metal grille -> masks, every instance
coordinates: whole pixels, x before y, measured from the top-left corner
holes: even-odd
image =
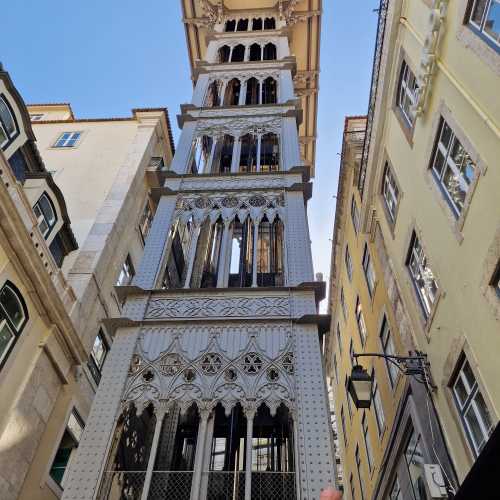
[[[148,500],[162,500],[166,499],[171,500],[188,500],[190,499],[193,471],[154,471],[153,473],[148,495]]]
[[[103,477],[103,481],[97,498],[100,500],[140,500],[142,493],[146,472],[144,471],[106,471]]]
[[[245,472],[210,471],[204,474],[208,474],[208,483],[207,500],[244,500],[245,492]]]
[[[252,499],[267,500],[296,500],[296,492],[295,473],[291,472],[252,472],[252,490],[251,495]]]

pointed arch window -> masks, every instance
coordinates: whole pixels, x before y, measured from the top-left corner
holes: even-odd
[[[241,143],[241,149],[239,167],[239,172],[255,172],[257,168],[257,161],[258,139],[256,135],[250,133],[241,137],[240,141]]]
[[[231,58],[231,62],[242,62],[244,61],[245,51],[245,46],[242,44],[238,44],[233,48]]]
[[[205,107],[217,107],[221,105],[222,99],[221,93],[222,87],[222,82],[219,80],[215,80],[209,84],[205,101]]]
[[[252,30],[255,31],[261,31],[263,28],[263,23],[262,18],[254,18],[252,21]]]
[[[205,173],[209,171],[209,162],[212,149],[213,142],[213,138],[208,136],[203,136],[195,139],[193,146],[192,157],[190,171],[192,173]]]
[[[275,79],[271,77],[267,77],[264,81],[262,85],[262,101],[261,99],[262,104],[275,104],[277,101],[277,83]]]
[[[3,365],[28,320],[28,313],[26,305],[22,296],[19,291],[11,282],[7,281],[0,290],[0,367]]]
[[[284,282],[283,265],[283,225],[278,216],[271,224],[265,216],[259,226],[258,248],[257,259],[257,282],[258,286],[283,286]]]
[[[229,81],[226,87],[224,98],[224,106],[231,106],[238,105],[240,96],[241,86],[239,79],[235,78]]]
[[[276,29],[276,23],[275,18],[265,18],[264,23],[264,29],[267,30],[272,30]]]
[[[262,57],[262,49],[260,45],[256,43],[254,43],[250,46],[249,55],[249,61],[261,61]]]
[[[253,233],[253,224],[248,217],[242,224],[237,217],[233,222],[232,227],[232,236],[230,254],[230,261],[229,278],[228,287],[250,287],[252,283],[252,277]]]
[[[263,135],[261,139],[260,160],[260,171],[265,172],[278,171],[279,169],[280,158],[279,147],[279,142],[278,135],[273,133],[268,133]]]
[[[277,56],[277,52],[275,44],[271,43],[269,43],[264,46],[263,53],[263,60],[276,60]]]
[[[232,160],[234,144],[234,137],[227,134],[217,140],[215,147],[214,158],[212,164],[212,173],[229,173],[231,169]]]
[[[229,62],[231,51],[230,47],[226,45],[220,47],[218,53],[218,62],[221,63],[225,63]]]
[[[233,20],[227,20],[225,26],[225,32],[234,32],[236,27],[236,20],[232,19]]]
[[[236,31],[247,31],[248,29],[249,20],[247,19],[239,19],[236,27]]]
[[[260,83],[254,76],[247,81],[246,86],[246,94],[245,105],[259,105]]]

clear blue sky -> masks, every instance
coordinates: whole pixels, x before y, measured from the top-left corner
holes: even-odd
[[[79,2],[56,0],[17,0],[2,4],[2,44],[0,59],[27,103],[70,102],[77,117],[83,118],[94,117],[128,116],[133,107],[169,107],[175,141],[179,135],[175,118],[181,103],[189,102],[192,90],[184,30],[181,20],[180,0],[87,0]],[[323,0],[317,155],[313,195],[308,209],[315,269],[328,278],[337,181],[344,119],[346,115],[366,114],[377,16],[373,11],[378,5],[378,0]]]

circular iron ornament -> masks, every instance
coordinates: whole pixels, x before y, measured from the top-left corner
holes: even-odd
[[[225,372],[224,377],[226,381],[231,382],[237,379],[237,373],[235,369],[233,368],[228,368]]]
[[[154,373],[150,370],[146,370],[142,375],[143,379],[147,382],[149,382],[153,380],[154,378]]]
[[[259,354],[254,352],[250,352],[243,357],[242,364],[243,369],[247,374],[251,375],[255,375],[262,369],[263,362]]]
[[[201,368],[205,374],[209,375],[213,375],[217,373],[221,369],[222,363],[221,357],[216,353],[208,353],[202,358],[201,363]]]
[[[279,373],[277,369],[273,368],[269,368],[267,372],[267,377],[270,382],[274,382],[279,379]]]
[[[168,376],[172,376],[176,374],[180,371],[182,363],[180,357],[176,354],[166,354],[160,361],[159,365],[160,369],[164,374]]]
[[[184,369],[183,376],[184,380],[188,383],[192,383],[195,379],[196,377],[196,373],[193,369],[189,368],[185,370]]]

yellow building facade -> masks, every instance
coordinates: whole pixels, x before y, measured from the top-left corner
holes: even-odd
[[[493,2],[391,1],[381,3],[366,137],[353,144],[349,133],[357,119],[347,120],[339,185],[332,263],[331,307],[333,319],[325,358],[334,384],[338,374],[335,410],[339,421],[345,420],[342,452],[346,498],[445,498],[427,479],[428,465],[436,465],[450,492],[457,492],[488,441],[498,421],[500,398],[499,372],[495,354],[499,352],[499,307],[500,213],[497,190],[500,175],[496,166],[500,152],[500,104],[497,96],[500,83],[500,50]],[[392,383],[384,360],[367,357],[357,360],[370,372],[373,367],[377,391],[372,397],[371,410],[354,410],[350,420],[345,382],[353,367],[348,355],[351,339],[355,353],[370,352],[403,355],[415,350],[426,353],[433,389],[426,395],[425,387],[406,376],[398,375]],[[358,296],[366,329],[366,344],[361,344],[357,301]],[[349,247],[352,264],[352,280],[346,278],[345,248]],[[379,434],[375,415],[383,409],[385,430]],[[355,233],[353,219],[359,220],[359,231]],[[368,453],[364,434],[369,435]],[[345,320],[342,303],[347,311]]]

